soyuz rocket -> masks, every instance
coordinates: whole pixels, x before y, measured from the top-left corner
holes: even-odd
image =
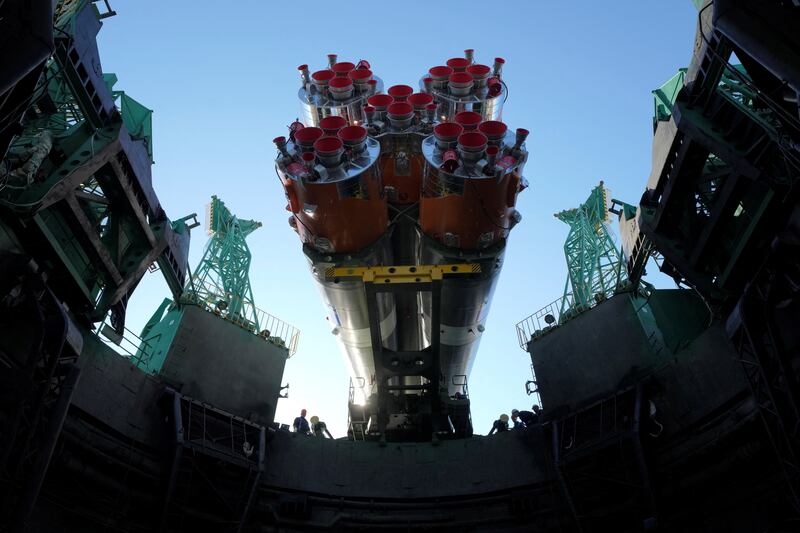
[[[502,78],[503,58],[496,58],[492,67],[474,62],[472,50],[429,69],[418,81],[418,92],[408,85],[385,87],[366,61],[350,63],[329,54],[327,67],[311,72],[306,64],[299,67],[301,86],[298,92],[303,117],[290,126],[288,135],[273,139],[277,148],[276,171],[286,194],[290,225],[297,233],[328,312],[327,320],[344,353],[355,389],[351,403],[364,404],[376,391],[376,371],[371,342],[369,313],[362,280],[331,279],[325,274],[333,267],[479,263],[481,276],[445,278],[442,283],[438,335],[432,336],[431,294],[423,292],[379,294],[377,309],[381,345],[390,350],[412,352],[426,349],[437,336],[443,394],[460,399],[477,352],[500,271],[510,230],[522,219],[515,207],[518,194],[528,185],[522,174],[527,157],[525,129],[510,130],[502,120],[502,108],[508,92]],[[410,384],[423,378],[408,376],[399,379]]]

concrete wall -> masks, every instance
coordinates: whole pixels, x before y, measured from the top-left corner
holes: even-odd
[[[575,407],[593,399],[609,395],[616,390],[623,379],[640,373],[649,363],[651,356],[649,343],[636,315],[631,297],[627,294],[620,294],[607,300],[528,344],[544,408],[551,410],[561,406]]]
[[[672,431],[689,430],[691,426],[715,411],[725,409],[737,396],[750,395],[743,368],[729,342],[723,327],[716,324],[704,332],[687,347],[679,352],[668,362],[660,367],[654,374],[660,386],[660,396],[665,403],[661,418],[667,430]]]
[[[274,437],[267,445],[267,461],[264,484],[292,490],[348,497],[401,498],[429,498],[488,493],[545,481],[547,457],[540,427],[525,430],[511,431],[491,436],[442,442],[437,445],[413,443],[392,443],[382,447],[377,442],[359,442],[325,439],[281,431],[273,433]]]
[[[664,423],[669,431],[682,430],[740,396],[747,390],[745,375],[721,325],[709,325],[708,309],[694,293],[686,290],[658,290],[647,300],[625,294],[617,295],[528,344],[544,406],[551,411],[562,406],[577,407],[609,395],[621,387],[629,385],[648,375],[657,386],[651,393],[665,415]]]
[[[163,431],[163,416],[159,409],[158,402],[163,390],[158,379],[143,372],[127,359],[112,350],[93,334],[87,332],[84,336],[84,349],[78,360],[78,366],[82,369],[78,384],[73,396],[72,405],[91,415],[116,431],[140,442],[155,446],[160,443]]]
[[[286,348],[280,347],[232,323],[194,306],[186,305],[178,328],[160,374],[161,378],[184,394],[244,417],[266,424],[273,420],[288,352]]]

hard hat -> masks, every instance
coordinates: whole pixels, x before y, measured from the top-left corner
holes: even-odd
[[[507,422],[509,419],[508,415],[504,414],[501,414],[499,418],[501,422]]]
[[[512,413],[512,417],[514,415],[518,415],[519,413],[520,412],[516,409],[513,409],[511,413]]]
[[[319,418],[317,416],[313,416],[310,418],[310,422],[313,424],[317,424],[319,422]]]

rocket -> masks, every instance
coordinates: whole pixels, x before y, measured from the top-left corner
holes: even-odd
[[[496,58],[492,66],[475,63],[472,49],[429,70],[418,80],[418,92],[411,85],[394,85],[386,89],[367,61],[345,62],[332,53],[325,68],[311,72],[306,64],[299,67],[301,86],[298,92],[303,118],[290,126],[288,135],[275,138],[277,173],[285,192],[290,226],[297,232],[328,313],[327,319],[348,363],[352,386],[351,404],[367,406],[367,419],[377,410],[370,408],[381,385],[371,343],[370,315],[363,283],[360,279],[331,279],[327,274],[335,267],[374,267],[473,263],[481,274],[442,279],[439,313],[433,313],[431,293],[422,292],[378,293],[372,325],[379,325],[380,347],[405,353],[426,350],[437,337],[443,399],[467,400],[467,381],[486,323],[510,231],[522,219],[516,208],[517,195],[528,186],[522,172],[528,156],[525,145],[527,129],[510,130],[502,120],[502,108],[508,92],[502,78],[503,58]],[[388,383],[409,385],[408,391],[393,394],[420,395],[425,377],[406,375],[388,379]],[[411,425],[416,420],[401,397],[395,404],[403,425]]]

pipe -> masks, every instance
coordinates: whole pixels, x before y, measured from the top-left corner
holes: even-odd
[[[301,160],[306,171],[310,175],[314,174],[313,168],[316,162],[316,157],[313,151],[303,152],[301,156]]]
[[[502,57],[498,57],[494,59],[493,72],[493,76],[499,79],[503,78],[502,77],[502,69],[505,61]]]
[[[499,148],[495,145],[491,145],[486,148],[486,156],[487,162],[486,166],[484,170],[484,174],[493,176],[495,171],[496,157],[499,152]]]
[[[301,75],[302,87],[307,87],[309,83],[311,83],[310,73],[308,69],[308,64],[304,64],[297,67],[297,68]]]
[[[522,128],[517,128],[516,133],[515,144],[513,148],[514,151],[517,151],[521,149],[521,145],[525,142],[526,139],[529,134],[529,130]]]
[[[465,49],[464,52],[464,56],[467,61],[471,64],[474,62],[474,49]]]
[[[363,108],[365,116],[365,123],[369,126],[373,124],[376,108],[370,105],[367,105]]]
[[[426,116],[427,120],[430,124],[434,123],[436,118],[436,114],[438,107],[436,103],[431,103],[426,106]]]
[[[287,149],[287,142],[285,136],[280,136],[273,139],[273,142],[283,157],[291,157]]]

